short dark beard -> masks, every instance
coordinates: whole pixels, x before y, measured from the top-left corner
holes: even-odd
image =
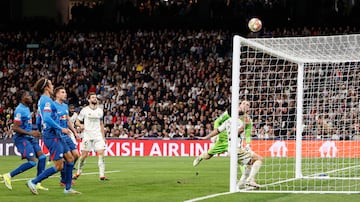
[[[245,112],[241,111],[239,113],[240,117],[241,116],[245,114]]]

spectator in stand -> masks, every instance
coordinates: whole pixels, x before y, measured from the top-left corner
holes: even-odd
[[[165,125],[180,124],[177,128],[183,138],[189,138],[188,130],[182,130],[182,126],[194,127],[196,133],[196,123],[192,121],[194,116],[199,116],[194,120],[200,120],[204,131],[204,136],[212,130],[213,118],[219,114],[216,110],[220,105],[224,108],[229,105],[231,78],[230,71],[222,71],[231,65],[231,58],[228,57],[232,51],[230,46],[231,35],[230,31],[214,30],[199,30],[161,29],[157,31],[140,30],[135,31],[123,30],[116,32],[90,32],[60,31],[48,32],[38,35],[34,32],[20,32],[16,34],[5,32],[0,35],[1,47],[0,56],[3,60],[0,75],[0,94],[2,98],[0,110],[1,129],[8,127],[12,124],[7,122],[6,115],[13,116],[13,110],[17,103],[14,97],[14,90],[19,88],[31,91],[35,100],[40,96],[29,88],[40,76],[46,76],[54,81],[54,85],[64,85],[69,91],[69,104],[73,104],[79,109],[87,104],[86,97],[91,92],[100,92],[104,110],[111,111],[111,116],[116,117],[116,113],[127,118],[121,118],[120,124],[113,120],[113,126],[109,125],[109,132],[116,125],[128,130],[128,137],[132,139],[140,125],[145,125],[149,132],[153,126],[157,126],[158,138],[164,137],[163,132]],[[259,110],[255,110],[254,119],[259,127],[256,131],[263,131],[268,116],[274,118],[269,123],[276,138],[280,137],[284,121],[287,124],[283,134],[293,136],[295,106],[290,103],[296,94],[295,83],[295,74],[287,75],[281,72],[285,79],[280,83],[271,82],[252,83],[251,79],[261,80],[260,75],[250,79],[250,74],[241,79],[241,86],[247,86],[247,90],[241,89],[251,95],[254,106],[259,106]],[[269,30],[263,33],[270,37],[283,36],[295,36],[318,35],[353,32],[351,28],[335,29],[316,27],[306,28],[288,28]],[[351,99],[346,104],[355,103],[359,101],[357,88],[354,93],[342,92],[340,88],[327,89],[327,97],[331,98],[347,93]],[[289,65],[283,70],[269,64],[264,64],[269,70],[271,79],[275,79],[279,71],[288,72],[297,72],[295,68]],[[348,82],[359,80],[359,70],[353,71],[350,75],[338,66],[333,78],[338,79],[337,75],[348,76]],[[269,106],[262,104],[267,100],[273,100],[279,91],[288,96],[275,99],[288,105],[284,107],[277,102],[272,103],[268,102]],[[341,124],[341,120],[352,119],[350,113],[341,118],[337,116],[331,119],[334,128]],[[33,41],[40,44],[40,49],[29,49],[22,45]],[[337,114],[343,112],[341,108],[334,108],[333,113]],[[172,137],[174,128],[169,127],[168,135]],[[168,117],[168,123],[161,122],[162,117]],[[20,81],[19,87],[13,85],[14,81]],[[265,93],[270,96],[264,98]],[[332,105],[337,106],[339,101]],[[325,112],[315,112],[320,114]]]

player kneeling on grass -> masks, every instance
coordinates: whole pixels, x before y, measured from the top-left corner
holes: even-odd
[[[237,151],[238,153],[238,162],[241,166],[245,165],[245,168],[240,179],[238,183],[238,186],[241,190],[241,188],[245,188],[245,186],[255,187],[256,188],[260,188],[260,185],[256,183],[255,178],[255,177],[259,170],[262,164],[263,158],[250,149],[249,147],[243,148],[239,146]],[[231,119],[228,119],[216,129],[215,129],[206,136],[205,137],[201,137],[201,139],[210,139],[210,138],[215,136],[224,131],[226,131],[229,136],[230,132]],[[245,119],[245,123],[239,119],[238,126],[239,124],[239,128],[238,132],[240,136],[244,129],[244,125],[246,125],[246,121]],[[239,138],[240,144],[238,145],[243,145],[241,143],[241,138]]]
[[[238,163],[245,166],[245,168],[239,181],[237,185],[239,189],[245,188],[245,186],[260,188],[260,185],[256,183],[255,178],[255,177],[259,170],[261,166],[264,158],[254,152],[249,148],[248,149],[238,148]]]

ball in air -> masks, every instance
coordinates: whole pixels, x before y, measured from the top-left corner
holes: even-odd
[[[262,27],[262,23],[260,19],[258,18],[253,18],[251,19],[250,19],[248,23],[248,27],[252,32],[256,32],[260,31]]]

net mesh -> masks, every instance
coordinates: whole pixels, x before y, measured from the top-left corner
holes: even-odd
[[[266,47],[270,49],[274,52],[284,53],[288,59],[292,58],[300,62],[344,62],[360,61],[360,35],[355,34],[353,35],[343,35],[329,36],[307,37],[272,38],[256,39],[251,40]]]
[[[308,37],[301,38],[255,39],[249,41],[245,39],[241,45],[240,76],[240,99],[246,99],[252,102],[252,116],[254,124],[252,149],[257,153],[265,157],[265,161],[257,177],[257,183],[264,185],[258,191],[274,192],[279,191],[327,193],[345,193],[360,192],[360,147],[359,110],[360,52],[359,35],[349,35],[347,36]],[[296,129],[297,117],[297,96],[299,67],[303,69],[302,79],[303,83],[302,102],[302,129]],[[296,160],[301,161],[301,178],[296,178],[295,165]],[[301,130],[301,142],[302,148],[296,147],[296,130]],[[296,149],[301,149],[301,159],[296,159]]]

